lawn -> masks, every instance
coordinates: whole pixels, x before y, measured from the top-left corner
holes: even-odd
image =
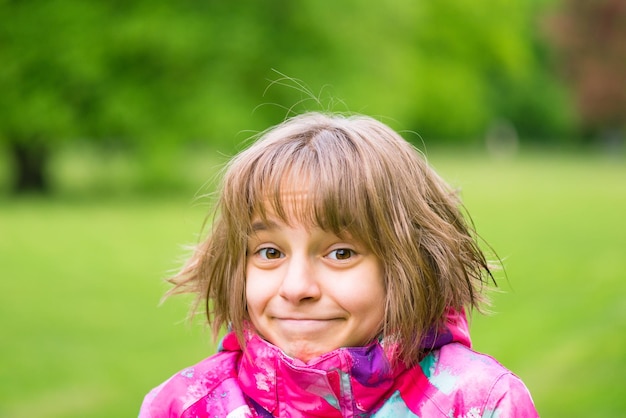
[[[192,193],[185,197],[101,198],[34,198],[0,201],[0,312],[2,336],[0,347],[0,416],[4,418],[83,418],[136,416],[143,394],[173,373],[213,352],[210,336],[199,322],[191,326],[184,321],[190,298],[176,297],[159,306],[166,274],[177,267],[185,251],[181,246],[196,241],[207,206],[194,202]],[[624,376],[626,363],[626,160],[598,155],[527,154],[504,160],[484,156],[431,152],[430,161],[449,182],[459,187],[480,234],[505,260],[505,273],[498,274],[500,284],[490,316],[474,315],[472,326],[475,349],[491,353],[526,381],[542,417],[602,417],[626,415]]]

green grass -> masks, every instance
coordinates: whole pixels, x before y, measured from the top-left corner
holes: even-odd
[[[180,323],[185,317],[187,300],[176,300],[157,308],[165,286],[161,279],[176,265],[175,261],[183,252],[179,244],[192,242],[203,218],[203,210],[184,201],[155,201],[70,203],[31,200],[4,204],[0,212],[0,263],[3,277],[0,287],[0,316],[2,320],[2,342],[0,350],[0,417],[111,417],[134,416],[144,392],[176,370],[209,354],[211,350],[208,339],[200,330]]]
[[[90,418],[136,416],[143,394],[173,373],[213,352],[209,334],[199,325],[188,325],[183,321],[190,298],[177,297],[158,307],[159,300],[166,287],[162,280],[186,252],[180,246],[195,241],[207,208],[193,203],[191,194],[183,198],[85,199],[66,198],[7,200],[0,202],[0,313],[2,335],[0,345],[0,416],[8,418],[37,417]],[[480,233],[505,261],[507,277],[499,273],[500,291],[494,295],[493,316],[473,316],[472,327],[475,348],[495,356],[528,384],[542,417],[595,417],[622,416],[626,411],[623,378],[626,366],[626,161],[595,155],[525,155],[509,160],[493,160],[481,155],[441,154],[432,151],[429,158],[445,179],[462,188],[462,195]]]
[[[626,370],[626,168],[625,161],[593,155],[555,156],[536,155],[515,161],[444,161],[440,170],[446,177],[463,186],[465,201],[481,234],[505,260],[507,277],[500,280],[500,293],[494,295],[494,316],[474,318],[473,331],[475,347],[493,355],[524,379],[534,396],[539,411],[543,417],[596,417],[623,416],[626,412],[626,399],[623,395],[623,374]]]

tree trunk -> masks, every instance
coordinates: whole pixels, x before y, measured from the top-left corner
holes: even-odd
[[[44,194],[49,191],[49,184],[47,171],[50,154],[48,147],[41,141],[25,141],[13,140],[9,142],[9,150],[13,163],[13,193],[18,194],[31,193]]]

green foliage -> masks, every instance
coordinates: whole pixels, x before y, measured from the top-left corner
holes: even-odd
[[[223,115],[219,91],[214,85],[227,83],[228,79],[217,80],[220,55],[215,47],[218,43],[216,24],[206,8],[197,9],[202,2],[99,2],[87,4],[79,1],[59,0],[46,2],[4,2],[0,11],[3,21],[0,38],[7,47],[0,50],[0,60],[11,64],[0,73],[0,84],[4,93],[0,99],[0,124],[3,136],[26,140],[38,136],[50,140],[81,138],[112,140],[133,143],[206,139],[224,131],[214,130],[224,125],[216,122]],[[227,110],[233,106],[236,99],[224,94]]]
[[[184,1],[84,2],[74,0],[30,1],[24,2],[0,1],[1,28],[0,71],[0,135],[24,140],[36,136],[58,140],[70,138],[113,139],[135,142],[206,140],[225,144],[241,129],[262,129],[285,118],[285,108],[309,96],[292,89],[271,88],[263,95],[271,80],[279,77],[272,69],[304,81],[316,96],[327,87],[329,96],[345,100],[346,109],[391,117],[430,137],[479,138],[493,119],[508,118],[526,134],[559,134],[568,122],[557,116],[565,104],[543,58],[536,51],[541,42],[535,35],[542,2],[514,2],[487,0],[478,7],[460,0],[421,2],[399,0],[389,3],[366,3],[354,0],[329,5],[315,1],[227,2]],[[334,103],[315,104],[309,101],[302,108],[333,107]],[[548,103],[533,113],[526,110]]]
[[[16,188],[47,188],[46,164],[63,141],[87,140],[127,149],[146,161],[164,159],[182,144],[203,144],[230,151],[253,134],[275,124],[297,111],[322,110],[360,112],[393,120],[394,127],[414,131],[430,141],[481,143],[493,126],[504,121],[521,140],[550,141],[561,138],[573,141],[572,114],[564,88],[551,72],[549,55],[540,33],[539,22],[548,0],[521,1],[485,0],[479,6],[462,0],[369,2],[350,0],[328,4],[314,0],[221,2],[205,0],[109,2],[82,2],[77,0],[19,1],[0,1],[0,91],[0,141],[5,142],[14,162]]]

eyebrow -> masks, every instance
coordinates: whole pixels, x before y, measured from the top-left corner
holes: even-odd
[[[276,229],[278,228],[278,224],[276,222],[269,220],[265,221],[256,221],[252,223],[251,227],[251,231],[254,232],[266,231]]]

